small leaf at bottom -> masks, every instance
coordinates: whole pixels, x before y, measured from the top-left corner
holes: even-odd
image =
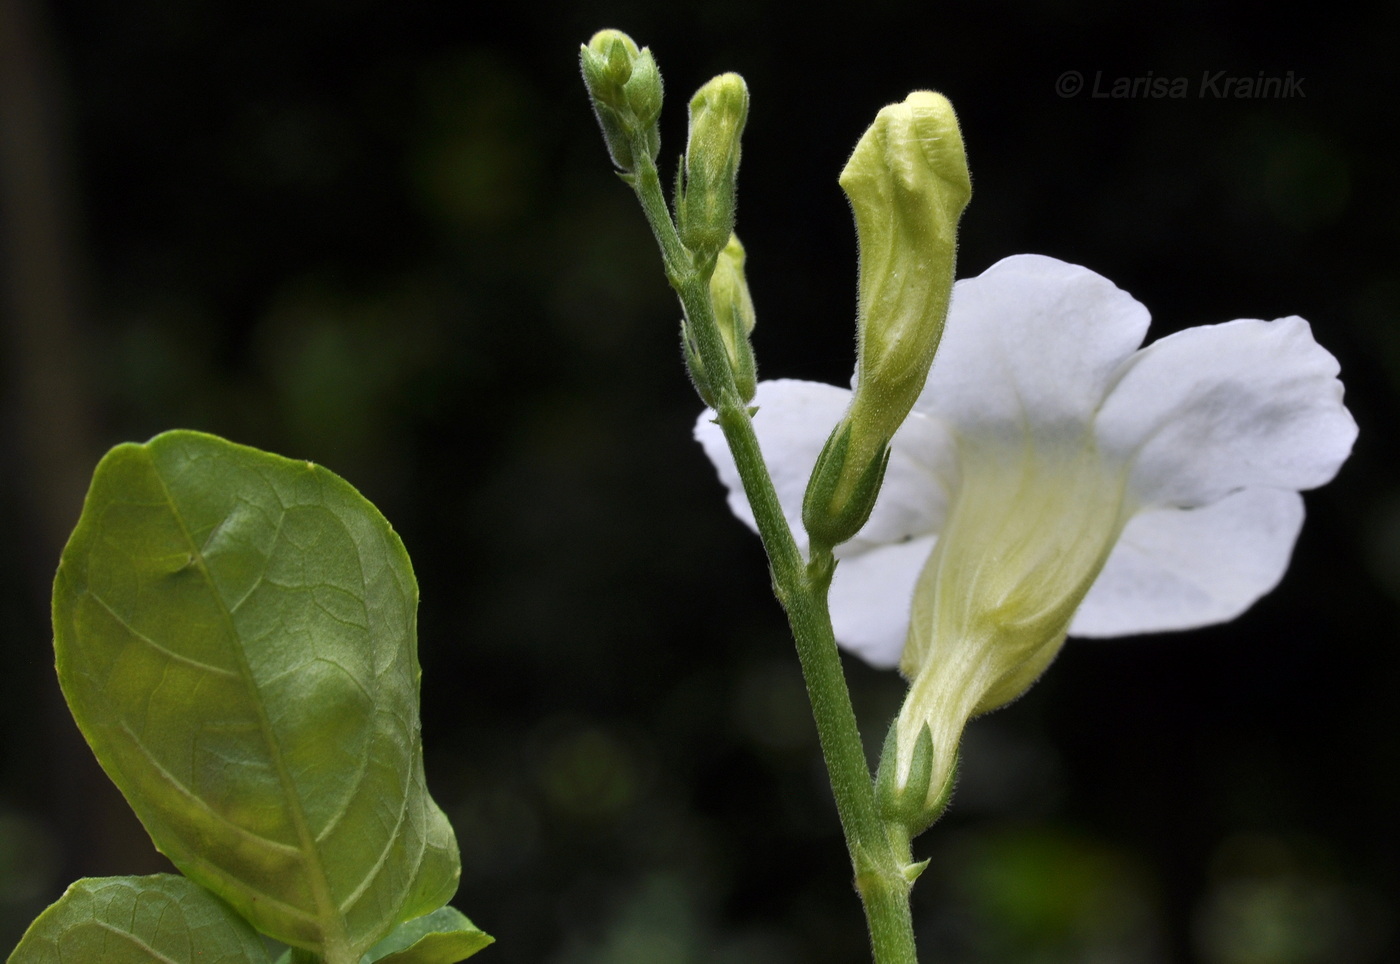
[[[364,959],[364,964],[456,964],[494,942],[493,938],[477,928],[470,920],[454,908],[448,906],[400,925],[389,935],[373,947]]]
[[[173,961],[207,964],[267,964],[268,958],[261,938],[228,905],[187,878],[171,874],[136,877],[83,878],[77,881],[33,922],[8,960],[10,964],[64,964],[81,960],[109,964],[164,964]]]

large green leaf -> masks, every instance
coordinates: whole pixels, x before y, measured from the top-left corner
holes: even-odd
[[[416,919],[402,923],[391,933],[373,947],[365,957],[362,964],[457,964],[492,943],[494,939],[479,929],[466,917],[454,908],[448,906]]]
[[[97,756],[160,848],[187,875],[221,896],[267,935],[319,953],[329,964],[351,964],[397,924],[442,906],[455,890],[460,868],[455,836],[424,786],[418,710],[417,589],[406,552],[386,520],[351,486],[327,470],[192,432],[173,432],[111,450],[96,471],[81,519],[63,555],[53,594],[59,678],[74,716]]]
[[[142,877],[83,878],[72,884],[58,900],[35,919],[8,960],[10,964],[70,964],[74,962],[101,962],[105,964],[162,964],[194,962],[201,964],[266,964],[268,958],[263,941],[251,927],[226,904],[187,878],[171,874]]]

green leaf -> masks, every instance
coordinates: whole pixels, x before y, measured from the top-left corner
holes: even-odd
[[[346,482],[317,465],[282,458],[199,433],[180,431],[112,449],[98,467],[78,525],[64,553],[54,588],[55,642],[60,683],[81,731],[160,849],[188,876],[221,896],[263,932],[285,943],[313,951],[330,964],[351,964],[397,924],[441,907],[455,891],[460,869],[455,836],[425,787],[420,740],[416,638],[417,587],[405,549],[385,519]]]
[[[101,962],[105,964],[162,964],[194,962],[201,964],[266,964],[269,958],[259,935],[224,902],[185,877],[168,874],[142,877],[83,878],[76,882],[32,923],[8,960],[10,964],[68,964],[72,962]]]
[[[403,923],[388,936],[375,945],[363,959],[363,964],[457,964],[494,942],[493,938],[477,928],[468,918],[454,908],[448,906],[416,919]]]

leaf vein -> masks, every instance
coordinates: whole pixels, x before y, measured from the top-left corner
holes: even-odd
[[[239,678],[239,674],[233,671],[197,660],[169,649],[135,628],[128,622],[100,596],[88,589],[87,595],[106,611],[115,621],[133,637],[143,642],[170,660],[210,674],[228,678]]]
[[[100,929],[115,935],[126,940],[159,961],[169,964],[181,964],[178,961],[161,953],[149,944],[139,938],[134,934],[100,920],[94,920],[93,924]],[[133,906],[133,919],[135,910]]]
[[[406,792],[402,795],[397,819],[392,833],[387,836],[386,841],[374,863],[366,872],[359,884],[346,897],[339,907],[341,914],[348,914],[349,909],[359,902],[382,870],[399,839],[399,833],[407,819],[411,794]],[[405,895],[418,873],[406,875],[403,891]],[[422,849],[426,850],[426,826],[422,838]],[[412,786],[411,781],[406,791]],[[422,861],[420,852],[420,867]]]
[[[258,834],[236,823],[213,808],[176,777],[158,760],[124,720],[120,722],[120,728],[130,739],[133,745],[171,787],[208,816],[233,829],[242,837],[287,854],[302,856],[304,852],[300,848]]]

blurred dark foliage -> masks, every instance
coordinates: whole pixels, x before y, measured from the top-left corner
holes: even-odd
[[[1140,6],[1072,0],[962,6],[882,0],[798,15],[775,0],[491,5],[370,0],[24,0],[53,66],[51,95],[74,229],[65,256],[76,290],[74,349],[87,467],[111,444],[189,426],[330,466],[374,499],[404,537],[419,573],[427,773],[461,838],[465,871],[455,904],[500,940],[480,958],[496,962],[846,962],[864,959],[862,923],[790,645],[754,538],[733,519],[689,429],[699,409],[680,366],[676,309],[635,201],[611,173],[575,69],[576,46],[603,25],[620,27],[654,49],[669,86],[662,161],[682,151],[688,93],[722,69],[743,72],[754,96],[740,178],[739,230],[748,249],[761,374],[846,382],[851,368],[856,245],[835,173],[876,109],[921,86],[945,91],[960,111],[976,189],[962,228],[961,276],[1018,251],[1048,253],[1099,270],[1154,311],[1154,336],[1199,323],[1300,313],[1340,361],[1361,441],[1338,481],[1308,497],[1309,518],[1284,585],[1233,624],[1187,634],[1071,645],[1028,697],[970,728],[961,788],[948,818],[916,846],[934,862],[915,892],[915,915],[929,961],[1298,964],[1397,960],[1400,781],[1400,501],[1394,423],[1400,386],[1400,195],[1394,173],[1395,5],[1288,13],[1275,4]],[[11,945],[32,915],[76,876],[158,869],[135,823],[106,826],[117,801],[73,789],[95,783],[57,700],[44,595],[58,548],[31,501],[74,481],[40,477],[26,439],[46,429],[44,406],[13,397],[35,359],[13,338],[0,345],[8,405],[0,463],[0,944]],[[849,664],[867,739],[877,743],[903,692],[898,677]],[[1198,96],[1204,75],[1303,77],[1302,96],[1247,101]],[[1097,98],[1117,77],[1187,77],[1187,99]],[[1056,82],[1071,69],[1086,81],[1077,97],[1059,97]]]

